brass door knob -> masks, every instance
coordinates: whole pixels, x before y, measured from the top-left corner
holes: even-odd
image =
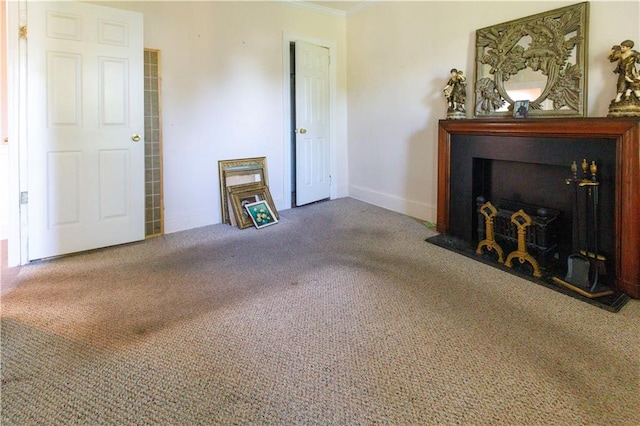
[[[302,128],[298,131],[302,134],[306,134],[307,130],[304,128]]]
[[[137,142],[141,140],[141,136],[139,134],[135,134],[131,137],[132,141]]]

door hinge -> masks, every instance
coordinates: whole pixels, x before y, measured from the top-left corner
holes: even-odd
[[[26,25],[19,27],[19,38],[22,39],[27,39],[28,33],[28,29]]]
[[[20,193],[20,204],[23,205],[28,204],[28,192],[26,191]]]

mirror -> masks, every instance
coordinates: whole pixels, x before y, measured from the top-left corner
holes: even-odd
[[[474,113],[475,118],[512,116],[514,101],[529,100],[529,117],[583,117],[587,115],[586,86],[587,79],[588,1],[485,28],[476,31],[476,71]]]

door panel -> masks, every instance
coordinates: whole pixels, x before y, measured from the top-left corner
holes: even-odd
[[[132,135],[144,133],[142,16],[138,13],[77,2],[28,2],[28,17],[29,36],[27,42],[28,116],[28,160],[29,198],[28,210],[29,260],[86,250],[144,239],[144,143],[132,141]]]
[[[100,165],[99,169],[100,173],[99,188],[100,200],[99,217],[103,221],[120,217],[126,217],[128,214],[128,189],[131,184],[129,176],[129,152],[126,150],[104,150],[100,152]]]
[[[296,45],[296,172],[296,205],[302,205],[330,197],[329,136],[330,129],[329,121],[329,51],[325,48],[298,41]]]
[[[80,170],[82,161],[80,152],[66,151],[68,152],[51,152],[48,154],[47,169],[47,192],[48,228],[53,229],[65,225],[78,224],[80,221],[80,209],[81,207],[79,189],[81,186]]]
[[[118,59],[99,57],[99,71],[100,79],[99,83],[100,91],[99,107],[100,111],[100,124],[103,126],[126,126],[128,117],[128,106],[129,102],[128,95],[128,62],[124,59]]]
[[[65,54],[57,52],[47,52],[47,87],[48,95],[47,100],[48,126],[62,126],[66,125],[81,126],[80,119],[81,115],[82,75],[82,59],[81,55],[73,54]]]

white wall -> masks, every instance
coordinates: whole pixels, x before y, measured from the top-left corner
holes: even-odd
[[[577,2],[514,2],[435,2],[381,2],[347,17],[349,150],[349,195],[356,198],[419,218],[435,222],[437,205],[437,120],[445,118],[447,109],[442,90],[448,80],[450,68],[463,69],[468,78],[467,110],[470,118],[475,58],[475,30],[481,28],[566,6]],[[640,1],[591,1],[590,6],[588,53],[588,115],[593,117],[606,116],[610,100],[615,97],[616,76],[612,73],[613,65],[606,59],[610,46],[631,38],[640,46]]]
[[[159,49],[161,53],[165,229],[167,233],[221,222],[218,171],[218,160],[263,156],[267,157],[270,190],[278,209],[288,208],[283,203],[287,191],[285,174],[288,143],[287,131],[284,127],[283,33],[334,42],[337,48],[337,77],[336,113],[337,158],[336,173],[338,196],[346,196],[347,187],[346,104],[346,22],[345,17],[315,12],[274,2],[162,1],[158,2],[91,2],[143,12],[145,47]]]
[[[285,209],[287,137],[283,122],[283,33],[333,41],[337,47],[336,161],[338,197],[347,195],[419,218],[435,221],[437,197],[437,122],[446,115],[446,104],[442,92],[451,67],[462,68],[468,76],[473,76],[475,29],[568,5],[575,2],[458,2],[376,2],[347,17],[325,14],[270,1],[174,1],[112,2],[90,2],[143,12],[145,47],[160,49],[162,62],[165,229],[167,233],[221,222],[217,160],[258,156],[268,157],[270,188],[279,209]],[[610,46],[630,37],[639,43],[640,2],[590,2],[590,7],[589,72],[589,116],[604,116],[615,88],[615,77],[606,56]]]

